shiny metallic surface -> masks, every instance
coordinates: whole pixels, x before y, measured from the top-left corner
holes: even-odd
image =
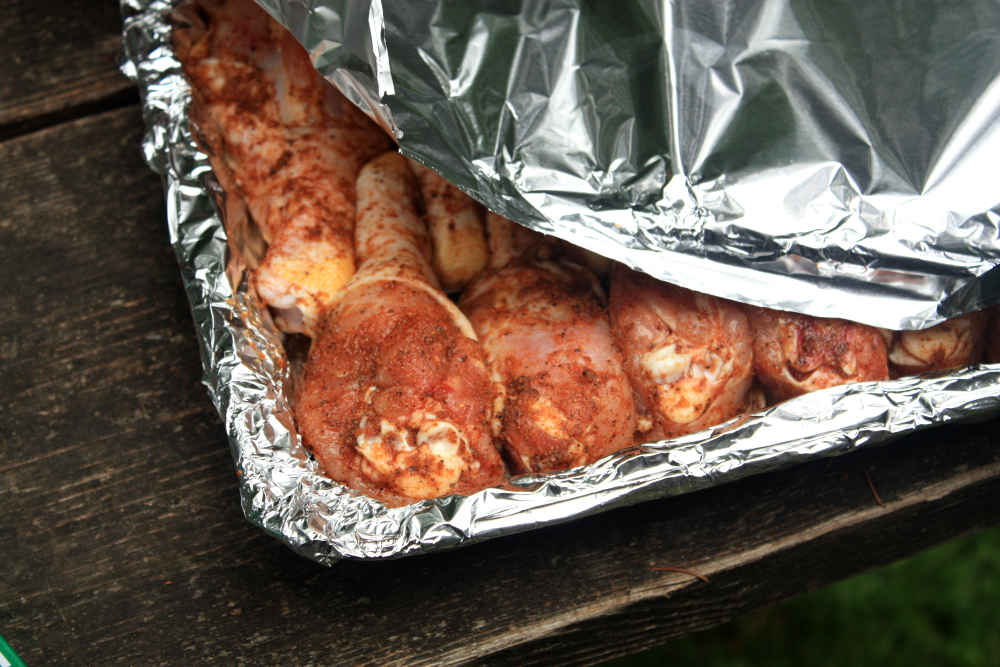
[[[985,155],[998,152],[994,74],[1000,48],[990,8],[964,2],[940,17],[944,30],[969,30],[962,44],[927,59],[923,97],[897,99],[877,82],[892,73],[872,70],[864,81],[837,78],[836,59],[862,58],[856,39],[846,52],[802,37],[821,23],[821,5],[764,3],[745,15],[724,4],[615,4],[615,22],[599,23],[568,1],[518,6],[512,13],[476,13],[468,3],[345,3],[268,0],[264,4],[308,45],[318,66],[350,97],[395,133],[405,151],[432,165],[499,211],[664,278],[694,275],[699,289],[746,301],[900,327],[926,324],[996,298],[998,198]],[[798,397],[745,420],[667,442],[643,446],[566,473],[516,479],[509,487],[389,509],[324,477],[300,444],[286,393],[288,364],[279,334],[245,282],[238,203],[226,202],[187,122],[190,93],[170,44],[170,16],[175,0],[123,0],[125,72],[139,84],[147,130],[143,146],[147,162],[164,177],[170,234],[193,311],[209,393],[227,428],[247,519],[308,557],[329,565],[341,558],[382,559],[441,549],[532,529],[656,497],[675,495],[822,456],[836,455],[936,424],[1000,415],[1000,365],[982,365],[947,374],[839,387]],[[914,25],[873,25],[857,20],[860,37]],[[903,60],[881,54],[899,76],[913,76]],[[894,131],[913,130],[924,139],[912,145]],[[910,35],[922,49],[936,37]],[[942,103],[933,118],[930,97]],[[502,108],[496,118],[481,110]]]
[[[404,152],[433,167],[492,209],[675,284],[750,303],[898,329],[922,328],[1000,300],[1000,201],[994,157],[1000,149],[1000,6],[990,0],[964,2],[868,3],[814,0],[582,2],[578,0],[526,0],[504,3],[431,1],[384,3],[377,0],[258,0],[308,48],[318,69],[365,110],[393,130]]]

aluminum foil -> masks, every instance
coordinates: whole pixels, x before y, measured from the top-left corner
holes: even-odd
[[[239,202],[226,199],[212,173],[207,156],[197,149],[188,124],[189,87],[171,48],[169,15],[177,0],[122,0],[124,23],[124,72],[139,84],[147,130],[142,149],[150,166],[163,175],[170,233],[192,309],[205,371],[204,383],[226,426],[239,481],[242,507],[248,519],[309,558],[329,565],[341,558],[380,559],[433,551],[532,529],[648,499],[679,494],[761,472],[884,442],[898,435],[957,420],[986,420],[1000,414],[1000,365],[983,365],[944,375],[839,387],[801,396],[749,418],[678,439],[634,448],[588,466],[558,474],[517,478],[508,489],[489,489],[467,497],[446,497],[392,509],[354,493],[322,475],[299,441],[286,393],[289,366],[281,340],[262,305],[247,288],[243,252],[247,239],[242,237],[246,213]],[[367,14],[376,28],[378,1]],[[307,26],[311,13],[292,14]],[[395,80],[384,73],[381,86]],[[354,92],[366,95],[360,83]]]
[[[865,3],[823,0],[642,0],[620,3],[567,0],[382,2],[369,0],[258,0],[304,44],[318,69],[367,112],[394,131],[402,151],[437,170],[495,211],[673,283],[735,300],[822,316],[837,316],[892,329],[922,328],[1000,300],[1000,194],[995,157],[1000,153],[1000,6],[992,0]]]

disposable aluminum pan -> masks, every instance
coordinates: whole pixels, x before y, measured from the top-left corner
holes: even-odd
[[[948,374],[838,387],[795,398],[747,419],[666,442],[644,445],[564,473],[516,478],[509,489],[488,489],[467,497],[451,496],[391,509],[326,478],[300,443],[286,391],[289,376],[287,355],[265,309],[248,289],[242,257],[251,239],[245,235],[245,208],[222,194],[205,155],[195,146],[188,123],[189,88],[171,46],[169,14],[177,2],[165,0],[123,0],[125,73],[139,83],[147,131],[142,147],[148,164],[164,178],[170,236],[191,304],[204,367],[204,383],[225,424],[239,480],[242,506],[248,519],[307,557],[329,565],[341,558],[383,559],[447,548],[528,530],[652,498],[680,494],[749,475],[880,443],[915,430],[958,420],[987,420],[1000,413],[1000,365],[979,365]],[[618,215],[595,207],[592,215],[542,220],[515,204],[493,207],[618,259],[644,235],[606,236]],[[318,2],[311,14],[292,1],[277,14],[293,29],[311,26],[317,12],[332,21]],[[350,78],[330,77],[371,111],[384,103]],[[683,255],[696,267],[699,254],[644,246],[641,250],[665,261]],[[404,142],[409,135],[404,114],[392,110],[381,116]],[[382,35],[378,1],[364,9],[374,36]],[[754,279],[774,292],[787,289],[787,283],[764,274]],[[500,185],[502,198],[483,197],[489,205],[518,199]],[[915,304],[906,322],[930,321]],[[460,41],[490,34],[488,27],[452,38]],[[436,149],[469,136],[458,134],[434,141]],[[983,281],[978,279],[979,295],[962,301],[966,305],[984,302]],[[544,182],[550,175],[535,172],[527,181]],[[456,178],[478,197],[485,191]],[[962,275],[967,278],[979,271],[971,262]],[[434,152],[411,149],[410,153],[425,159]],[[421,12],[429,11],[430,3],[411,3]],[[879,301],[874,293],[864,296],[871,304]],[[373,52],[364,62],[380,62]],[[970,193],[983,184],[969,182]]]

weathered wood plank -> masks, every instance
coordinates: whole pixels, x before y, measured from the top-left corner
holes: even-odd
[[[0,376],[0,486],[5,492],[0,508],[0,629],[29,664],[432,664],[484,660],[504,664],[591,662],[621,656],[912,552],[1000,519],[1000,437],[996,424],[948,427],[876,449],[487,543],[438,555],[374,564],[345,562],[329,570],[300,558],[242,520],[225,436],[202,388],[194,333],[166,235],[160,183],[140,161],[141,118],[133,106],[0,143]],[[886,506],[875,504],[864,473],[870,473]],[[687,568],[710,577],[708,581],[656,568]]]
[[[56,114],[83,105],[92,105],[102,100],[134,96],[131,85],[115,68],[120,48],[121,19],[117,1],[107,0],[83,2],[39,2],[32,0],[7,0],[0,9],[0,33],[4,37],[0,50],[4,64],[0,71],[0,127],[23,124],[36,117]]]
[[[983,466],[968,470],[942,456],[942,439],[931,436],[924,442],[901,443],[882,451],[861,453],[842,459],[770,476],[778,483],[795,475],[792,486],[774,491],[789,506],[791,517],[763,519],[759,535],[748,534],[738,528],[723,538],[740,548],[687,566],[710,577],[709,584],[677,574],[682,585],[665,600],[651,597],[628,600],[615,613],[603,618],[583,618],[539,641],[528,642],[489,658],[488,664],[546,664],[552,652],[568,663],[594,663],[662,644],[672,638],[712,627],[750,611],[912,554],[946,539],[941,530],[957,535],[995,525],[1000,507],[999,457],[996,453],[996,440],[980,450]],[[814,502],[828,501],[831,487],[844,483],[863,488],[858,506],[841,505],[840,513],[824,521],[812,522],[809,513],[800,514],[797,506],[810,504],[809,484],[820,485]],[[867,488],[863,473],[879,471],[879,493],[889,492],[894,500],[880,508],[868,492],[867,507],[862,499]],[[936,467],[936,473],[923,479],[913,479],[917,462]],[[762,505],[756,498],[744,508],[752,513]],[[733,523],[723,519],[713,524],[724,531]],[[963,448],[955,458],[977,454]],[[698,506],[694,516],[709,521]],[[750,495],[760,479],[748,482]],[[976,430],[964,435],[977,439]],[[910,458],[903,466],[897,463],[904,457]],[[733,510],[740,498],[733,497]]]

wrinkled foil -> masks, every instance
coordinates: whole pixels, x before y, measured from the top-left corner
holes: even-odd
[[[435,169],[496,212],[675,284],[739,301],[826,317],[836,316],[891,329],[920,329],[1000,300],[1000,197],[995,160],[1000,151],[1000,6],[993,0],[858,3],[845,0],[637,0],[629,3],[568,0],[382,2],[378,0],[257,0],[304,44],[318,69],[366,112],[394,133],[403,152]]]
[[[212,173],[208,157],[197,148],[188,123],[190,90],[171,47],[169,15],[177,0],[122,0],[124,73],[139,83],[147,131],[142,145],[148,165],[163,176],[170,236],[191,305],[204,368],[204,384],[226,427],[238,478],[243,511],[249,520],[305,556],[328,565],[342,558],[384,559],[448,548],[537,528],[645,500],[684,493],[750,475],[881,443],[901,434],[958,420],[986,420],[1000,414],[1000,365],[982,365],[943,375],[835,387],[790,400],[757,415],[670,441],[636,447],[581,468],[557,474],[516,478],[509,489],[488,489],[467,497],[453,496],[390,509],[325,477],[301,445],[287,395],[288,363],[280,337],[262,305],[249,290],[240,258],[241,205],[226,199]]]

